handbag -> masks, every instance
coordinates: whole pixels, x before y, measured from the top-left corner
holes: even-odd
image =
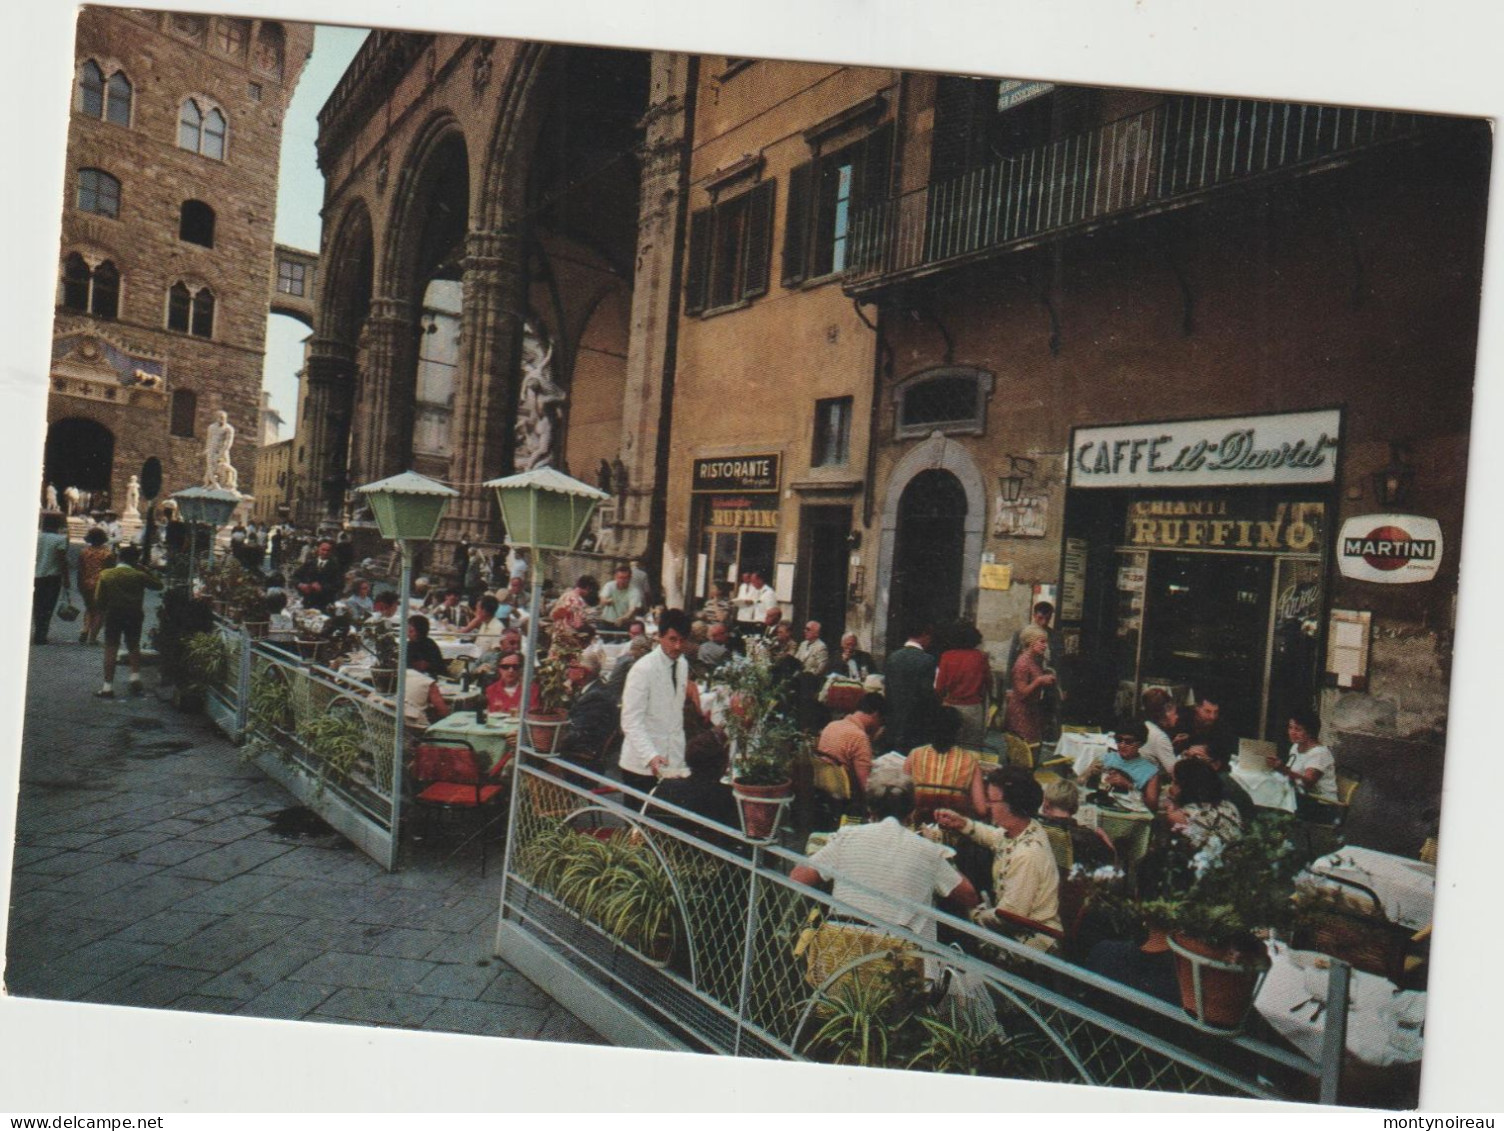
[[[55,612],[57,617],[66,622],[71,622],[77,619],[80,613],[79,608],[72,604],[71,598],[65,597],[63,603],[56,608]]]

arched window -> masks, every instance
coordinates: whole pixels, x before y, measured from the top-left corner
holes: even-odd
[[[206,287],[193,291],[181,281],[171,287],[168,298],[167,329],[207,338],[212,337],[215,301],[212,292]]]
[[[195,100],[190,98],[183,102],[180,112],[178,146],[217,160],[223,160],[225,155],[227,130],[227,119],[221,110],[211,107],[206,113]]]
[[[120,275],[113,263],[107,260],[92,268],[81,254],[74,252],[65,259],[62,276],[62,306],[66,309],[112,320],[118,317],[120,286]]]
[[[214,244],[216,215],[213,208],[202,201],[188,200],[181,205],[179,238],[184,241],[212,248]]]
[[[79,170],[77,192],[77,206],[80,210],[105,216],[112,219],[118,219],[121,195],[120,181],[102,170],[89,168]]]
[[[133,90],[132,85],[123,72],[117,71],[110,78],[107,85],[106,118],[112,123],[126,126],[130,124]]]
[[[102,118],[104,113],[104,78],[102,69],[90,59],[80,68],[75,108],[91,118]]]

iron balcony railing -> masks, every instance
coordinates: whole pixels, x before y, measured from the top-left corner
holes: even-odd
[[[1308,171],[1386,143],[1418,136],[1432,119],[1417,114],[1215,97],[1172,97],[1151,109],[1057,140],[951,179],[895,197],[860,212],[855,220],[845,286],[856,293],[1001,250],[1022,246],[1129,215],[1190,203],[1211,190],[1273,174]]]

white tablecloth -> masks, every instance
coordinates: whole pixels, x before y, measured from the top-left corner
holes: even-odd
[[[1072,759],[1074,773],[1079,777],[1084,774],[1094,761],[1102,760],[1115,746],[1112,736],[1107,734],[1088,734],[1068,732],[1062,733],[1055,748],[1055,757]]]
[[[1386,915],[1392,922],[1417,930],[1432,922],[1435,882],[1435,865],[1360,847],[1347,847],[1312,862],[1309,870],[1316,875],[1328,875],[1358,883],[1372,890],[1383,906]]]
[[[1256,771],[1234,766],[1230,772],[1231,778],[1247,792],[1256,806],[1291,812],[1296,810],[1296,791],[1292,782],[1283,775],[1268,770]]]
[[[1420,1061],[1423,1045],[1422,1027],[1426,1008],[1426,993],[1418,991],[1397,991],[1388,979],[1352,970],[1349,988],[1349,1010],[1346,1037],[1347,1051],[1360,1060],[1381,1067]],[[1291,950],[1280,943],[1268,943],[1272,965],[1255,1003],[1258,1011],[1282,1037],[1305,1055],[1315,1058],[1320,1056],[1327,1017],[1325,1007],[1330,959],[1313,952]]]

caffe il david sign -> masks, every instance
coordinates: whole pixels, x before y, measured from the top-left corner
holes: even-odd
[[[1341,425],[1340,409],[1308,412],[1170,422],[1117,425],[1073,429],[1070,459],[1070,486],[1074,488],[1189,488],[1331,483],[1335,478]]]
[[[1433,519],[1410,515],[1376,514],[1352,517],[1342,525],[1337,546],[1340,572],[1344,577],[1383,584],[1398,584],[1428,581],[1436,576],[1442,559],[1443,541],[1439,522]]]

